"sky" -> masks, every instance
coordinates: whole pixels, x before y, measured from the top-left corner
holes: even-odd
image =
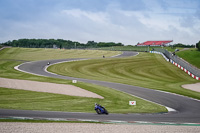
[[[195,44],[200,40],[200,0],[0,0],[0,43],[24,38],[33,39],[31,38],[42,39],[62,39],[76,41],[83,43],[87,43],[87,41],[104,42],[119,42],[125,45],[136,45],[139,41],[140,43],[151,40],[173,40],[173,43],[181,43],[190,45]]]

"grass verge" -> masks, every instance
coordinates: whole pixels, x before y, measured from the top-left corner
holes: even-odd
[[[176,53],[177,55],[185,60],[191,64],[195,66],[200,69],[200,51],[198,51],[198,50],[194,48],[190,48],[190,49],[183,51],[178,52]]]
[[[0,88],[0,107],[2,108],[9,109],[32,110],[38,110],[55,111],[78,112],[87,112],[94,113],[94,103],[99,103],[106,107],[107,110],[111,113],[148,113],[167,112],[165,108],[163,107],[140,99],[112,89],[85,83],[78,83],[76,86],[80,87],[87,90],[98,94],[104,97],[104,99],[90,98],[72,96],[55,94],[49,93],[34,92],[32,91],[18,90],[5,88]],[[130,106],[128,102],[129,101],[130,101],[133,100],[137,101],[137,106]]]

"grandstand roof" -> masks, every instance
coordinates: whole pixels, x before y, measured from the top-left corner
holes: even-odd
[[[173,40],[167,40],[165,41],[147,41],[142,43],[138,43],[137,46],[146,46],[150,45],[155,46],[162,46],[167,44],[171,42],[173,42]]]

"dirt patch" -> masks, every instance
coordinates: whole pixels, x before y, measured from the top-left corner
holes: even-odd
[[[190,84],[182,85],[183,88],[195,91],[200,92],[200,83],[195,83],[197,84]]]
[[[16,89],[29,90],[31,91],[44,92],[52,93],[61,94],[73,96],[89,97],[94,98],[98,98],[103,99],[103,97],[94,93],[83,89],[72,85],[57,84],[53,83],[40,82],[34,81],[22,80],[12,79],[0,78],[0,87]]]

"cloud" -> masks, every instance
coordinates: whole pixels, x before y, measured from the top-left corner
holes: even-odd
[[[15,39],[26,38],[59,38],[76,41],[85,42],[92,40],[99,42],[104,41],[121,42],[125,44],[129,44],[134,45],[138,42],[143,42],[149,40],[161,40],[174,39],[175,43],[179,42],[189,44],[193,44],[199,41],[200,25],[199,7],[195,0],[191,2],[186,2],[186,4],[178,0],[173,0],[166,1],[162,0],[123,0],[125,1],[117,0],[73,0],[45,0],[41,1],[37,0],[20,0],[17,2],[13,0],[8,0],[4,3],[0,2],[0,11],[7,11],[2,15],[0,15],[0,41],[2,42]]]
[[[95,12],[83,11],[79,9],[74,9],[70,10],[65,10],[61,11],[61,15],[62,13],[64,17],[66,14],[66,18],[67,17],[71,16],[78,19],[85,18],[97,23],[104,23],[106,20],[106,14],[102,12]]]

